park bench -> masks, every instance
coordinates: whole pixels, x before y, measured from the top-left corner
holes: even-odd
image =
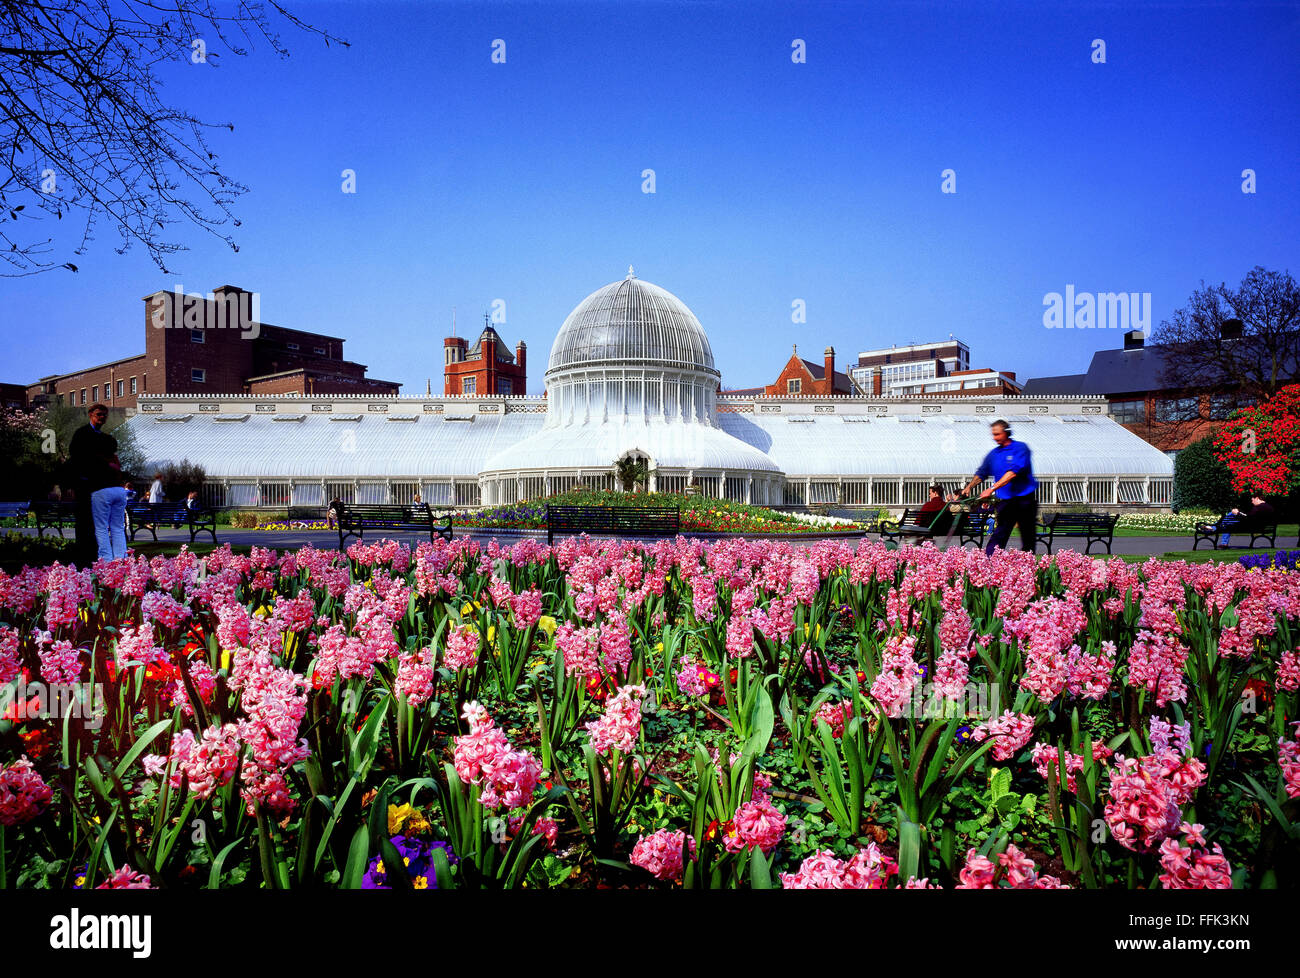
[[[351,535],[363,540],[365,530],[416,531],[427,531],[431,542],[439,536],[448,541],[452,539],[452,517],[447,515],[443,524],[436,524],[429,504],[409,504],[395,505],[368,504],[358,505],[341,503],[337,505],[340,549],[344,549],[345,538]]]
[[[991,512],[982,510],[964,510],[952,516],[951,533],[947,527],[940,529],[931,529],[939,519],[939,511],[923,512],[919,509],[906,509],[898,521],[882,521],[879,526],[880,539],[896,543],[900,538],[939,539],[957,538],[961,546],[971,542],[981,547],[990,525]]]
[[[63,538],[63,527],[75,528],[76,524],[75,503],[49,501],[34,503],[32,507],[32,512],[38,532],[38,538],[43,538],[44,529],[49,528],[57,531],[60,538]]]
[[[1275,540],[1279,523],[1275,520],[1252,525],[1247,517],[1242,519],[1222,529],[1218,529],[1218,524],[1198,524],[1195,529],[1193,550],[1199,549],[1199,542],[1210,542],[1213,549],[1221,549],[1218,539],[1222,533],[1245,535],[1249,534],[1251,539],[1247,549],[1256,548],[1256,540],[1266,540],[1269,549],[1275,549]],[[1228,545],[1222,549],[1231,548],[1231,538]]]
[[[324,522],[327,518],[327,506],[289,506],[287,512],[287,522],[291,523],[300,522]]]
[[[159,525],[185,526],[189,531],[191,545],[200,532],[210,533],[214,546],[217,542],[215,530],[216,524],[216,512],[203,509],[189,509],[184,501],[151,503],[141,501],[127,503],[128,537],[133,542],[138,531],[143,529],[150,532],[155,542],[157,541],[156,530]]]
[[[1057,537],[1086,539],[1085,554],[1090,553],[1090,547],[1095,543],[1101,543],[1105,545],[1107,553],[1111,553],[1114,529],[1118,520],[1118,514],[1097,514],[1057,513],[1045,519],[1038,528],[1038,539],[1046,544],[1048,554],[1052,553],[1052,547]]]
[[[25,521],[28,515],[30,503],[25,501],[14,501],[10,502],[0,502],[0,519],[20,519]]]
[[[676,507],[644,507],[636,506],[614,507],[552,506],[546,506],[547,536],[548,544],[553,544],[556,535],[574,535],[584,533],[592,535],[648,536],[673,536],[680,532],[680,509]]]

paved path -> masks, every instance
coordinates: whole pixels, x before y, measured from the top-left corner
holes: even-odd
[[[217,527],[218,542],[236,545],[254,545],[279,549],[296,549],[308,545],[322,549],[338,549],[337,531],[311,530],[266,531]],[[1162,555],[1168,552],[1187,551],[1191,549],[1191,534],[1171,537],[1115,537],[1111,551],[1118,555]],[[484,543],[494,539],[506,546],[527,538],[545,540],[545,531],[490,531],[457,529],[457,538],[468,537]],[[158,542],[188,543],[188,530],[165,528],[158,531]],[[420,533],[387,532],[367,539],[395,538],[413,546],[428,537]],[[1056,543],[1054,550],[1069,549],[1082,550],[1081,541],[1064,540]],[[1106,556],[1103,546],[1094,544],[1092,556]],[[137,534],[137,542],[152,542],[148,533]],[[1013,548],[1019,548],[1019,538],[1014,534],[1011,541]],[[26,528],[18,530],[35,536],[35,529]],[[1280,549],[1289,549],[1288,542],[1279,540]],[[204,533],[197,538],[201,542],[211,539]],[[804,537],[795,542],[805,542],[808,538]],[[657,538],[641,538],[649,542]],[[874,534],[866,539],[875,540]],[[356,538],[349,538],[349,545]],[[950,545],[957,546],[955,539]]]

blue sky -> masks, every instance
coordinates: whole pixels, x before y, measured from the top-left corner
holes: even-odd
[[[841,366],[861,349],[957,335],[972,347],[972,362],[1031,377],[1085,370],[1093,350],[1121,345],[1118,330],[1045,330],[1042,299],[1049,292],[1150,292],[1157,324],[1202,282],[1236,284],[1254,264],[1300,273],[1300,4],[797,3],[325,3],[291,0],[292,10],[352,42],[336,48],[284,25],[287,61],[261,43],[247,59],[223,54],[217,68],[180,63],[166,72],[164,98],[208,121],[236,123],[210,137],[226,173],[252,188],[236,202],[238,254],[199,230],[176,227],[192,250],[172,257],[173,275],[163,275],[138,245],[119,257],[107,227],[78,262],[82,271],[0,280],[6,382],[25,382],[143,350],[143,295],[178,284],[201,292],[229,282],[259,292],[264,321],[346,337],[346,354],[413,395],[440,383],[443,340],[455,305],[462,333],[472,333],[495,298],[505,300],[504,339],[530,344],[529,392],[539,391],[547,353],[562,319],[584,296],[636,266],[638,275],[679,295],[705,324],[726,388],[770,383],[795,344],[812,361],[833,344]],[[1244,168],[1257,171],[1257,194],[1240,192]],[[957,193],[941,194],[941,170],[955,170]],[[792,39],[807,42],[806,64],[791,63]],[[342,169],[356,170],[357,193],[342,193]],[[506,41],[506,64],[491,63],[493,39]],[[1091,61],[1093,38],[1106,41],[1106,64]],[[793,300],[806,302],[807,323],[791,322]],[[656,194],[642,193],[643,169],[655,170]]]

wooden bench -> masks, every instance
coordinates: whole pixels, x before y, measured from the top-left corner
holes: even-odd
[[[548,543],[553,545],[556,535],[574,535],[584,533],[592,535],[646,536],[674,536],[680,532],[680,509],[676,507],[644,507],[638,506],[610,507],[554,506],[547,505],[546,510],[547,535]]]
[[[1250,543],[1245,549],[1253,549],[1256,545],[1256,540],[1262,539],[1267,541],[1269,549],[1275,549],[1275,540],[1279,523],[1275,520],[1253,526],[1248,518],[1242,517],[1223,529],[1218,529],[1218,524],[1200,524],[1195,529],[1193,550],[1198,550],[1200,542],[1210,542],[1213,549],[1231,549],[1231,539],[1226,547],[1221,547],[1218,539],[1223,533],[1244,535],[1249,534],[1251,538]]]
[[[1105,545],[1107,553],[1111,553],[1114,529],[1118,520],[1118,514],[1089,514],[1059,513],[1048,517],[1039,526],[1038,539],[1045,543],[1049,555],[1057,537],[1086,539],[1085,554],[1090,553],[1090,547],[1095,543],[1101,543]]]
[[[0,502],[0,519],[21,519],[25,522],[29,511],[30,503],[25,501],[13,501],[9,502]]]
[[[323,522],[327,520],[327,507],[323,506],[316,507],[298,506],[289,506],[287,512],[286,521],[290,523],[299,522]]]
[[[63,538],[63,527],[75,528],[76,524],[75,503],[47,501],[33,504],[32,511],[38,533],[38,538],[43,538],[43,532],[46,527],[57,531],[60,538]]]
[[[879,528],[881,539],[893,542],[905,537],[914,537],[924,539],[946,539],[957,538],[961,546],[971,543],[982,546],[990,525],[991,510],[964,510],[952,516],[952,522],[941,529],[931,529],[937,521],[942,525],[938,511],[923,512],[919,509],[908,508],[898,521],[881,521]]]
[[[414,531],[427,531],[431,542],[438,536],[450,542],[453,535],[451,515],[445,516],[445,523],[436,524],[429,504],[404,505],[354,504],[337,504],[340,546],[343,550],[346,537],[353,536],[363,540],[365,530]]]
[[[215,530],[216,524],[216,512],[209,510],[187,508],[186,503],[182,501],[161,503],[133,502],[127,503],[128,539],[134,541],[137,532],[142,529],[150,532],[155,542],[157,541],[156,530],[159,525],[186,526],[189,531],[191,545],[199,533],[205,532],[210,533],[214,546],[217,542]]]

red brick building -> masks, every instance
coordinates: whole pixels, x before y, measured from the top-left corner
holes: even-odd
[[[444,339],[444,395],[522,395],[526,393],[526,344],[520,341],[513,357],[507,346],[485,317],[485,326],[473,346],[469,347],[466,338],[451,336]]]
[[[835,352],[833,347],[827,347],[824,351],[824,359],[820,365],[798,357],[796,344],[792,353],[775,382],[764,387],[761,392],[766,395],[824,396],[831,395],[849,395],[853,393],[852,383],[846,374],[835,370]]]
[[[209,393],[214,394],[350,394],[397,395],[401,384],[366,377],[367,366],[343,358],[343,338],[263,323],[256,319],[253,293],[228,284],[213,291],[212,298],[160,291],[145,297],[145,353],[64,374],[49,376],[26,388],[29,407],[58,400],[78,407],[98,402],[117,408],[134,408],[139,394]]]

